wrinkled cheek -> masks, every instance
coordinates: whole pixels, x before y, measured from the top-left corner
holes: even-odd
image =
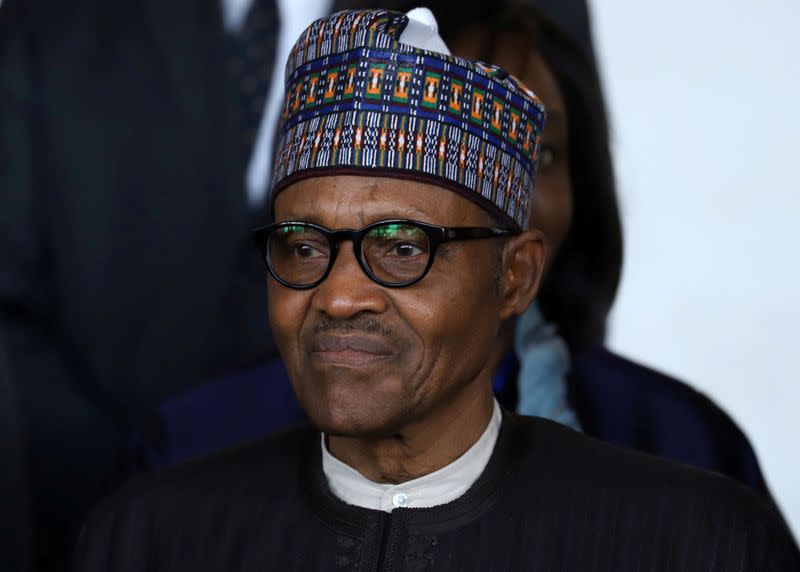
[[[446,386],[456,383],[462,378],[468,378],[480,371],[482,363],[493,338],[490,331],[493,326],[487,318],[488,312],[479,307],[481,298],[477,296],[475,292],[468,290],[451,299],[475,300],[474,304],[454,304],[449,301],[441,307],[446,311],[432,316],[429,322],[425,364],[429,378],[428,389],[432,389],[436,386]]]

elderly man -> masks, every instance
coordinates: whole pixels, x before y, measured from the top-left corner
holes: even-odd
[[[94,513],[79,544],[76,570],[172,571],[271,570],[788,570],[797,567],[800,559],[783,523],[762,499],[724,478],[605,445],[553,423],[503,412],[492,396],[489,361],[493,341],[504,319],[522,313],[535,296],[545,255],[540,233],[526,226],[544,109],[534,95],[501,69],[448,56],[429,13],[344,12],[313,24],[298,41],[287,66],[287,96],[273,182],[273,224],[255,233],[267,267],[271,326],[300,400],[314,424],[159,473],[132,484]]]

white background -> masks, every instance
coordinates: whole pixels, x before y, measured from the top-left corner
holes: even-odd
[[[611,115],[614,158],[622,204],[626,251],[622,285],[612,317],[610,344],[614,350],[674,375],[708,394],[739,423],[754,445],[767,481],[796,535],[800,537],[800,249],[800,144],[800,2],[793,0],[590,0],[595,39]]]

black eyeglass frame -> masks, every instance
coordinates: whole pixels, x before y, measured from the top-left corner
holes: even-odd
[[[354,254],[361,268],[370,279],[382,286],[392,288],[406,287],[417,283],[427,275],[432,265],[439,245],[448,242],[492,238],[515,235],[513,231],[505,229],[488,227],[444,227],[408,219],[388,219],[372,223],[358,230],[346,229],[332,231],[316,224],[300,221],[285,221],[257,228],[253,232],[253,242],[260,252],[270,274],[277,282],[292,289],[305,290],[316,287],[328,277],[336,260],[340,243],[347,240],[352,241]],[[371,271],[364,257],[362,246],[363,238],[372,230],[378,227],[393,224],[412,226],[420,229],[427,235],[430,249],[426,266],[419,276],[410,281],[394,283],[381,280]],[[330,247],[330,257],[327,268],[319,280],[307,285],[299,285],[288,282],[281,278],[273,268],[268,247],[270,235],[277,230],[291,226],[300,226],[317,231],[327,239]]]

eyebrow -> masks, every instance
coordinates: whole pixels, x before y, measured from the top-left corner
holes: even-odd
[[[379,221],[397,219],[404,219],[417,220],[421,222],[426,222],[430,224],[438,224],[431,217],[429,213],[426,213],[414,207],[409,206],[393,209],[390,211],[380,211],[366,215],[363,213],[357,213],[360,223],[362,227]],[[289,221],[308,222],[322,226],[326,226],[318,215],[313,213],[293,212],[283,220],[275,222],[287,222]]]
[[[414,207],[408,206],[390,210],[392,211],[380,211],[375,214],[371,214],[367,218],[361,214],[360,218],[363,224],[370,224],[377,221],[393,219],[410,219],[419,220],[422,222],[431,222],[430,214],[422,211]]]

